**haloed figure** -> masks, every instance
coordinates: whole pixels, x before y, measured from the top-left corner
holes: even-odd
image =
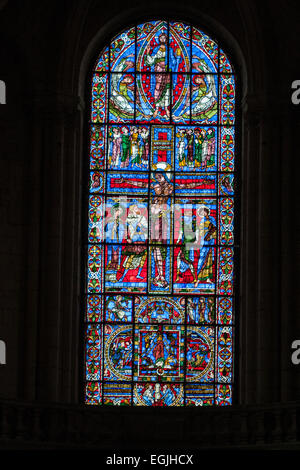
[[[170,75],[166,71],[166,67],[167,35],[163,33],[159,37],[159,45],[157,50],[151,53],[151,48],[150,43],[146,49],[145,60],[146,64],[150,66],[154,66],[155,76],[154,74],[155,83],[154,98],[155,106],[155,110],[153,114],[153,118],[156,118],[160,107],[165,111],[167,118],[170,118],[169,105],[170,107]]]

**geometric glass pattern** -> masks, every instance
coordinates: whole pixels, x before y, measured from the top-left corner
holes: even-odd
[[[155,406],[223,406],[232,404],[234,376],[234,343],[235,321],[234,315],[235,205],[236,168],[235,161],[235,77],[232,66],[224,50],[208,35],[187,23],[155,20],[136,25],[115,37],[101,53],[94,65],[90,87],[88,215],[88,227],[86,243],[85,330],[85,403],[98,405]]]

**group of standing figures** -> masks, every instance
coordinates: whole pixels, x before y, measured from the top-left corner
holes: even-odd
[[[186,167],[191,168],[206,169],[215,165],[215,157],[216,147],[215,130],[212,128],[206,129],[194,128],[180,128],[177,134],[178,141],[177,146],[178,164],[180,168]]]

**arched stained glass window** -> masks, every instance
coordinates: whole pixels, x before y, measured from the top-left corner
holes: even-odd
[[[231,405],[233,392],[234,297],[233,274],[234,252],[235,103],[235,77],[229,60],[217,42],[195,27],[182,22],[150,21],[121,32],[99,55],[92,72],[89,153],[90,157],[86,293],[85,400],[86,404],[161,406],[208,405]]]
[[[6,104],[6,86],[4,81],[0,80],[0,104]]]

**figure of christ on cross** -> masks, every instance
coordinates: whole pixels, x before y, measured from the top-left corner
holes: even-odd
[[[168,223],[166,215],[169,197],[173,196],[174,189],[173,184],[169,179],[165,172],[161,171],[156,173],[154,176],[155,181],[150,183],[150,188],[154,196],[153,195],[150,205],[151,219],[151,239],[150,241],[157,244],[153,249],[154,258],[157,271],[157,275],[153,281],[154,285],[165,288],[169,285],[165,278],[164,267],[165,247],[160,245],[168,244],[167,235],[168,231],[167,227]],[[135,187],[146,188],[148,187],[148,181],[131,181],[122,177],[118,180],[122,184],[126,183]],[[193,189],[199,186],[199,182],[188,182],[190,183],[179,184],[177,185],[179,189]]]

